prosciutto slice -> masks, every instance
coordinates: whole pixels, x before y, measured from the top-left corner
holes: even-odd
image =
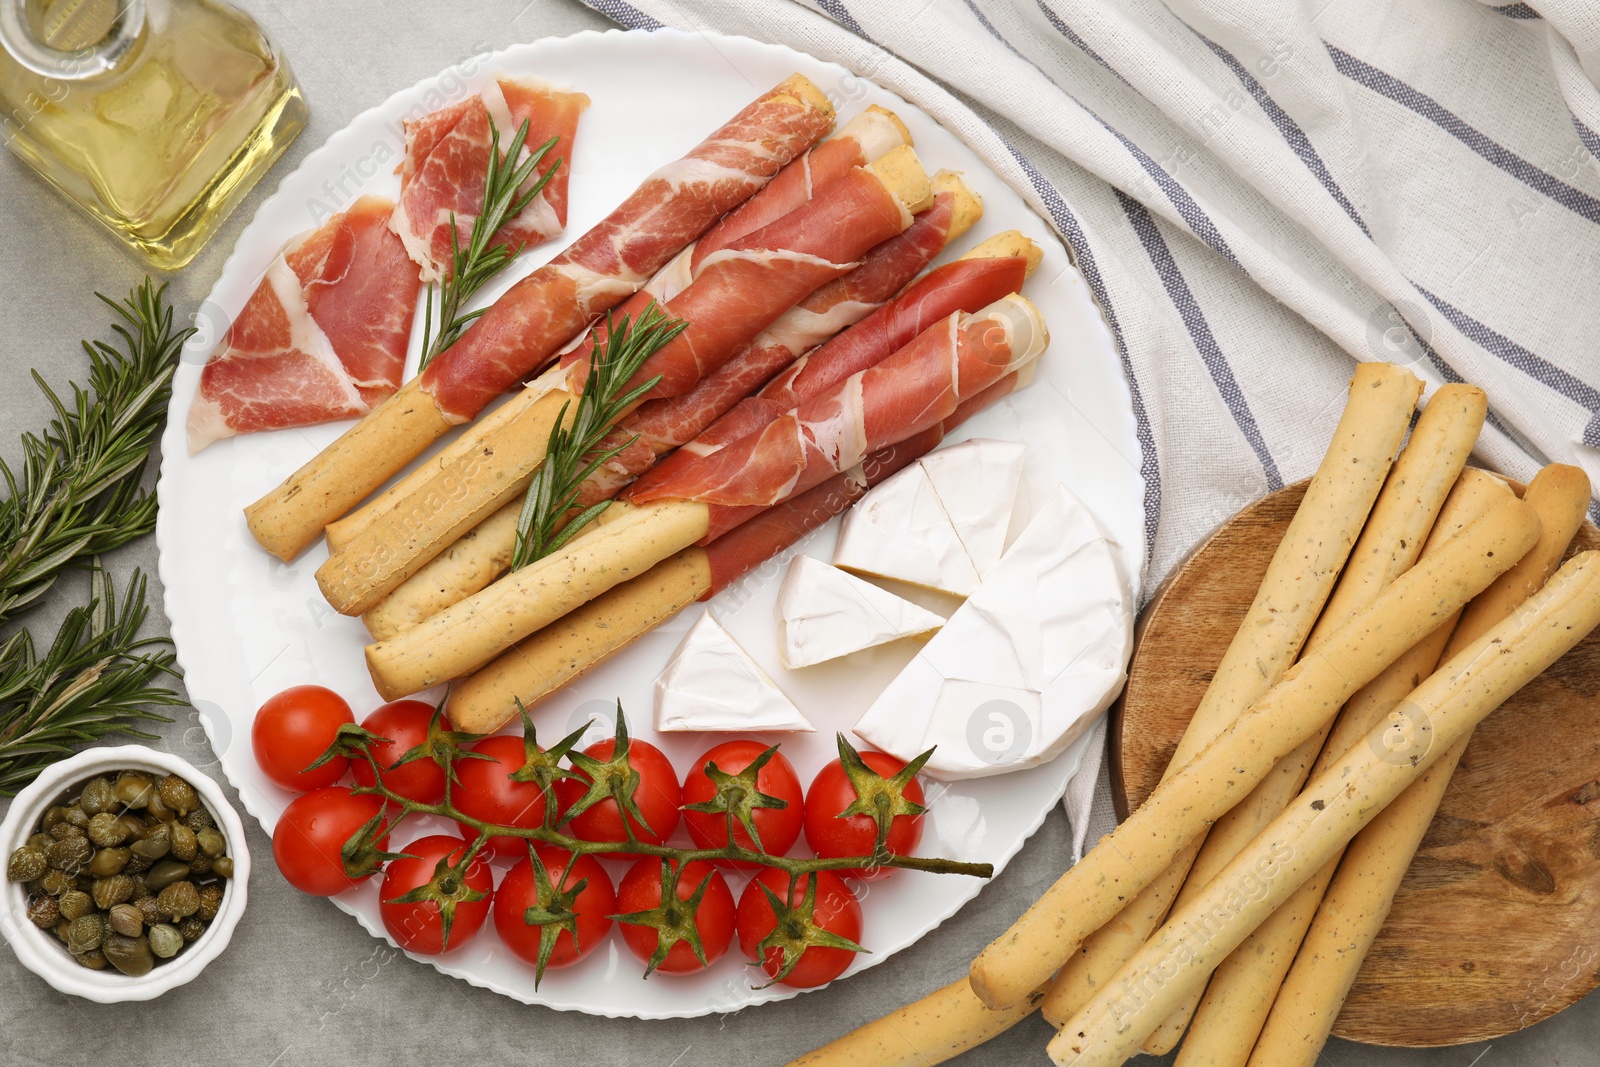
[[[375,197],[364,197],[320,228],[292,239],[268,267],[264,277],[205,364],[186,424],[190,454],[223,437],[260,430],[302,426],[363,415],[400,386],[419,287],[418,271],[389,227],[392,203]]]
[[[560,90],[538,80],[500,80],[489,84],[480,94],[405,124],[406,153],[401,172],[401,195],[390,224],[420,268],[423,281],[434,282],[450,272],[452,212],[460,245],[465,246],[485,200],[485,177],[489,159],[491,118],[499,137],[498,150],[505,154],[522,123],[527,120],[530,129],[520,154],[508,164],[514,166],[554,136],[557,140],[538,168],[540,176],[562,160],[549,182],[524,209],[500,228],[495,239],[515,252],[547,241],[564,229],[573,145],[579,118],[590,102],[585,94]]]
[[[1013,392],[1020,376],[1013,372],[961,405],[940,424],[872,454],[850,470],[837,474],[815,487],[764,510],[705,546],[711,588],[699,599],[709,599],[761,563],[773,557],[851,506],[873,487],[938,446],[948,431]]]
[[[420,385],[447,419],[463,422],[472,418],[493,399],[535,371],[597,315],[620,304],[682,248],[772,178],[780,168],[826,133],[832,121],[832,109],[811,84],[797,75],[763,95],[683,157],[655,171],[609,215],[552,260],[509,289],[450,348],[436,357],[420,375]]]
[[[659,457],[693,440],[718,418],[803,354],[866,316],[903,287],[941,251],[951,236],[954,194],[948,191],[938,193],[932,206],[917,215],[910,228],[870,250],[855,270],[826,284],[792,308],[724,364],[683,395],[648,402],[618,424],[601,444],[601,449],[624,448],[584,484],[580,506],[611,497],[633,479],[654,465]]]
[[[698,501],[710,506],[709,542],[769,506],[812,488],[858,463],[871,453],[904,440],[950,417],[960,405],[1035,359],[1049,339],[1037,310],[1022,297],[1010,294],[976,314],[957,313],[929,327],[899,351],[785,413],[759,431],[661,476],[662,468],[634,484],[629,495],[634,504],[670,499]]]

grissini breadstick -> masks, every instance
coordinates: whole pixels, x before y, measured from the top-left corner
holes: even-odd
[[[1407,371],[1387,364],[1366,362],[1355,367],[1346,406],[1328,448],[1240,626],[1168,764],[1167,776],[1174,774],[1271,687],[1294,661],[1320,614],[1377,497],[1408,427],[1423,384]],[[1060,970],[1044,1006],[1045,1016],[1057,1022],[1068,1017],[1146,941],[1168,911],[1200,846],[1198,840],[1124,907],[1114,920],[1095,932]]]
[[[245,509],[249,529],[264,549],[288,561],[319,537],[327,524],[350,510],[451,428],[476,416],[490,401],[533,372],[592,319],[626,298],[680,249],[764,185],[778,170],[829,130],[834,107],[814,84],[797,73],[757,99],[685,156],[652,174],[615,210],[546,265],[513,286],[449,350],[272,491]]]
[[[1323,898],[1248,1062],[1256,1067],[1291,1067],[1315,1063],[1439,804],[1470,737],[1470,732],[1448,748],[1436,763],[1354,839]],[[1586,474],[1574,466],[1548,465],[1531,481],[1523,498],[1539,513],[1544,527],[1539,543],[1515,567],[1466,608],[1445,653],[1453,656],[1513,611],[1540,586],[1555,567],[1582,522],[1591,489]]]
[[[1337,863],[1335,859],[1310,879],[1218,967],[1209,984],[1177,1057],[1177,1067],[1244,1067],[1279,987]],[[1375,728],[1414,687],[1436,669],[1457,619],[1453,616],[1410,650],[1354,696],[1341,711],[1312,773],[1321,775],[1336,759]],[[1480,470],[1463,470],[1427,540],[1424,553],[1431,552],[1490,508],[1514,496],[1507,482]]]
[[[982,1002],[999,1008],[1016,1003],[1069,958],[1084,938],[1112,918],[1198,836],[1267,775],[1277,761],[1332,718],[1349,697],[1506,570],[1533,544],[1538,532],[1536,515],[1519,501],[1507,501],[1390,584],[1369,607],[1359,612],[1283,675],[1282,679],[1203,751],[1161,783],[1144,804],[1056,882],[1026,913],[977,957],[969,975]],[[1137,1037],[1142,1040],[1160,1019]]]
[[[964,977],[914,1002],[866,1024],[831,1043],[790,1062],[786,1067],[932,1067],[983,1043],[1027,1018],[1037,1009],[1044,992],[1042,987],[1010,1009],[995,1011],[984,1007],[973,994]]]
[[[811,489],[876,452],[940,424],[965,402],[1034,361],[1049,341],[1039,312],[1023,297],[1011,294],[975,315],[958,314],[929,327],[893,355],[793,409],[770,426],[755,449],[739,452],[742,440],[706,458],[712,461],[738,455],[745,462],[732,504],[712,493],[643,502],[632,496],[640,508],[592,537],[577,539],[394,638],[367,646],[367,664],[379,692],[403,695],[476,671],[524,638],[615,585],[694,543],[709,541],[773,505]]]
[[[721,249],[810,201],[815,191],[855,167],[866,165],[900,146],[912,144],[909,132],[895,114],[875,105],[858,114],[828,138],[785,166],[773,179],[658,271],[640,291],[663,302],[675,296],[693,280],[689,262],[701,263],[710,252]],[[339,550],[372,521],[417,488],[423,475],[415,471],[360,508],[331,523],[325,531],[330,552]],[[483,418],[454,443],[464,451],[490,436],[495,425]],[[649,300],[640,301],[636,293],[617,314],[641,312]],[[537,397],[520,394],[509,403],[525,406]]]
[[[878,358],[889,355],[918,332],[916,309],[927,309],[934,319],[956,310],[975,311],[1006,293],[1017,291],[1038,259],[1039,248],[1015,230],[994,236],[957,260],[929,272],[887,305],[872,311],[874,305],[891,296],[950,238],[965,230],[981,208],[976,199],[947,181],[933,208],[919,216],[911,228],[868,253],[861,267],[803,300],[740,354],[683,396],[653,401],[621,421],[598,447],[624,449],[584,483],[577,503],[581,508],[609,498],[673,448],[688,443],[786,365],[792,368],[815,361],[836,362],[830,354],[864,348],[855,338],[864,331],[875,343]],[[423,568],[364,616],[370,633],[378,640],[388,639],[488,585],[510,562],[520,501],[513,501]],[[864,317],[863,321],[828,341],[834,329]]]
[[[1321,775],[1190,903],[1176,909],[1157,935],[1053,1039],[1048,1050],[1061,1067],[1117,1067],[1133,1055],[1144,1036],[1270,913],[1451,747],[1468,736],[1476,724],[1600,625],[1600,553],[1588,552],[1574,558],[1520,610],[1458,653],[1414,690],[1407,699],[1416,727],[1400,759],[1387,744],[1382,725]]]
[[[818,197],[711,258],[698,278],[663,307],[666,315],[688,323],[684,330],[647,358],[632,384],[656,382],[643,400],[682,395],[811,291],[855,268],[858,256],[908,227],[932,198],[930,182],[913,150],[903,146],[831,183]],[[426,467],[427,479],[409,496],[375,518],[317,570],[318,585],[334,609],[346,614],[362,614],[435,556],[525,488],[544,459],[544,443],[507,427],[464,460],[473,469]],[[547,432],[563,408],[574,412],[592,361],[580,358],[566,365],[567,381],[534,403],[530,422]]]
[[[771,508],[705,547],[690,547],[641,576],[611,590],[522,641],[482,670],[457,681],[451,690],[448,712],[460,728],[479,733],[492,733],[514,716],[517,702],[528,708],[594,667],[695,600],[717,595],[849,507],[870,489],[940,444],[945,432],[1009,395],[1020,382],[1014,373],[965,402],[938,426],[870,455],[857,467]]]
[[[1358,609],[1369,604],[1386,585],[1415,562],[1450,490],[1462,471],[1481,430],[1487,408],[1486,393],[1475,385],[1449,384],[1438,389],[1429,400],[1388,477],[1342,575],[1306,644],[1311,649]],[[1299,793],[1327,736],[1326,726],[1289,754],[1250,794],[1211,828],[1174,906],[1179,906],[1199,891]],[[1198,996],[1158,1027],[1143,1051],[1162,1056],[1178,1044],[1198,1003]]]

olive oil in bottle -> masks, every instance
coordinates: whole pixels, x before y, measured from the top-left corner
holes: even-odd
[[[154,267],[169,271],[187,264],[304,126],[308,111],[288,65],[249,16],[216,0],[0,0],[0,126],[9,148],[79,208],[106,226]]]

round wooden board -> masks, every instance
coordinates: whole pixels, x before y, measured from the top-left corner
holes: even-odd
[[[1413,1047],[1449,1045],[1493,1039],[1543,1020],[1600,986],[1600,637],[1598,631],[1509,701],[1479,727],[1333,1032],[1356,1042]],[[1125,693],[1114,711],[1111,771],[1119,818],[1144,801],[1158,782],[1305,491],[1304,481],[1267,496],[1229,520],[1172,575],[1142,615]],[[1585,523],[1574,549],[1600,549],[1600,530]]]

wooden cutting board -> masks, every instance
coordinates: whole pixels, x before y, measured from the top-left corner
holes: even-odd
[[[1333,1032],[1350,1040],[1382,1045],[1441,1046],[1492,1039],[1536,1023],[1575,1002],[1600,982],[1600,635],[1598,630],[1484,722],[1474,737]],[[1125,694],[1113,711],[1111,772],[1119,817],[1142,802],[1156,786],[1304,493],[1304,481],[1268,496],[1233,517],[1171,576],[1142,615]],[[1586,523],[1574,548],[1600,548],[1600,530]]]

